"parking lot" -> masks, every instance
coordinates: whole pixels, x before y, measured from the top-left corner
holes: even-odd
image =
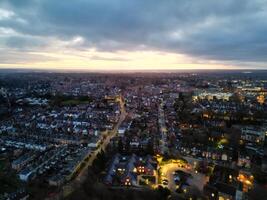
[[[161,180],[168,180],[166,181],[162,181],[166,183],[162,184],[162,185],[166,187],[167,186],[171,191],[175,191],[177,189],[177,185],[175,182],[175,177],[174,173],[179,170],[184,172],[190,174],[186,181],[189,185],[190,186],[195,186],[199,189],[202,190],[204,186],[208,180],[206,176],[203,174],[197,172],[191,167],[188,168],[182,167],[178,164],[176,163],[168,163],[170,164],[166,164],[161,167]]]

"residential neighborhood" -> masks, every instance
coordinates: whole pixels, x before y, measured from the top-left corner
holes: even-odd
[[[173,199],[250,200],[256,199],[254,190],[266,190],[267,177],[267,106],[265,98],[267,93],[267,81],[265,76],[237,73],[225,78],[220,74],[124,74],[117,74],[112,76],[99,74],[94,75],[88,74],[25,74],[19,77],[9,74],[0,74],[1,98],[0,142],[1,146],[0,157],[2,186],[0,199],[73,199],[75,195],[81,195],[85,192],[82,188],[97,192],[89,195],[100,195],[96,187],[102,188],[102,195],[109,194],[110,190],[130,193],[134,191],[142,192],[149,191],[154,195]]]

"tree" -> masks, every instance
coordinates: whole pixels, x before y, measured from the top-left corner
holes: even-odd
[[[261,171],[260,167],[256,166],[254,166],[252,170],[252,174],[253,174],[255,178],[256,179],[254,180],[260,184],[266,184],[267,182],[267,173],[266,173],[262,171]]]
[[[260,186],[256,185],[255,186],[251,191],[249,191],[248,195],[248,199],[251,200],[261,200],[266,199],[267,194],[267,190],[264,188]]]
[[[93,160],[92,169],[95,173],[99,173],[105,169],[106,161],[107,160],[106,157],[105,153],[102,149],[97,155],[94,161]]]
[[[167,199],[168,197],[168,195],[169,197],[171,193],[169,189],[164,187],[164,188],[161,186],[159,186],[157,190],[158,195],[159,193],[160,199]]]
[[[122,138],[119,138],[118,145],[118,152],[122,154],[123,153],[124,147],[123,143]]]
[[[153,139],[150,139],[147,145],[146,152],[147,154],[154,155],[154,143]]]
[[[202,195],[201,191],[196,187],[194,186],[190,186],[192,187],[189,187],[188,191],[185,196],[188,198],[186,199],[192,198],[193,199],[197,199],[201,197]]]

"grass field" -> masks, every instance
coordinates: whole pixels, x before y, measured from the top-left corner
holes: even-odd
[[[89,97],[85,96],[76,97],[72,96],[63,96],[57,95],[59,96],[55,96],[50,99],[50,103],[51,105],[64,106],[74,106],[82,104],[87,104],[91,102],[92,101]]]
[[[88,100],[84,100],[72,99],[70,100],[66,100],[61,102],[61,105],[66,106],[67,106],[70,105],[68,106],[74,105],[87,104],[91,102]]]

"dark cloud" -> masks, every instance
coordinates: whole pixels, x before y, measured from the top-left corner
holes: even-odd
[[[5,41],[5,45],[12,48],[17,49],[23,49],[28,48],[26,49],[34,48],[34,49],[42,47],[48,45],[42,39],[38,39],[30,37],[16,36],[10,36],[12,37],[8,37]]]
[[[86,40],[79,48],[93,47],[103,51],[129,50],[144,49],[154,49],[180,53],[196,57],[221,61],[226,60],[241,62],[251,61],[256,62],[266,62],[267,58],[266,54],[267,50],[267,0],[225,0],[221,1],[209,0],[202,1],[198,0],[89,0],[62,1],[48,0],[3,0],[0,7],[13,11],[17,16],[0,21],[0,27],[6,27],[11,28],[20,33],[28,36],[56,37],[62,40],[70,40],[77,35],[82,37]],[[40,43],[36,43],[20,38],[14,43],[14,38],[6,40],[6,44],[11,47],[16,47],[18,43],[23,46],[32,45],[39,47]]]

